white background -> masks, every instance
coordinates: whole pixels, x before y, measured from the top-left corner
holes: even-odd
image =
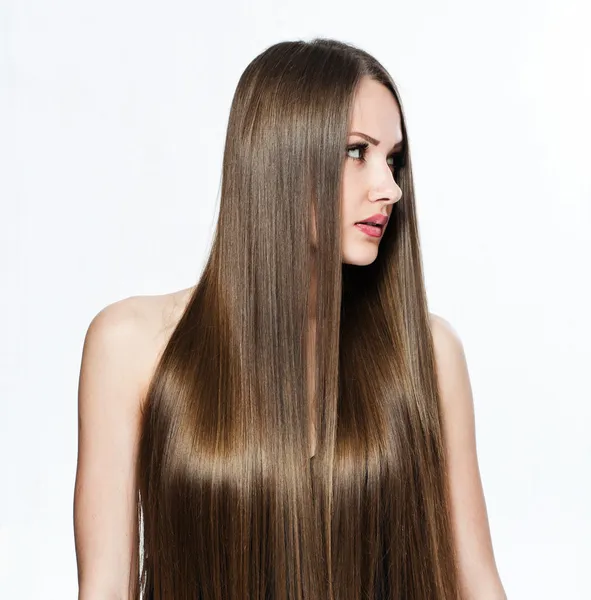
[[[479,460],[497,562],[509,599],[591,599],[591,515],[590,269],[591,8],[584,0],[516,1],[308,2],[154,2],[123,0],[98,2],[5,0],[0,6],[0,303],[0,598],[76,598],[77,586],[72,510],[77,444],[77,388],[83,338],[93,316],[105,305],[131,295],[166,293],[193,285],[203,263],[217,215],[223,143],[230,104],[240,74],[256,54],[277,41],[325,36],[351,42],[373,53],[392,74],[401,91],[413,157],[424,262],[431,311],[449,320],[464,342],[474,393]]]

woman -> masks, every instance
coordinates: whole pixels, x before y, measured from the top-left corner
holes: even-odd
[[[138,577],[146,597],[157,599],[398,599],[505,598],[494,560],[476,456],[471,392],[460,340],[446,321],[428,312],[421,262],[408,138],[400,98],[392,78],[374,58],[360,49],[330,39],[276,43],[254,59],[240,78],[231,109],[224,155],[220,211],[211,252],[197,286],[168,296],[126,299],[105,308],[91,323],[84,345],[79,396],[80,444],[75,501],[76,542],[81,598],[91,598],[98,591],[139,599]]]

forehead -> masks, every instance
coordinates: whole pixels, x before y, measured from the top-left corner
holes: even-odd
[[[351,129],[388,141],[396,142],[402,139],[401,117],[397,101],[392,92],[380,83],[365,76],[361,81],[356,92],[353,109]]]

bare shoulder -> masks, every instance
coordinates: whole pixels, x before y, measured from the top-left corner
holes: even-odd
[[[457,331],[449,321],[443,317],[433,313],[429,313],[430,321],[435,351],[441,354],[445,351],[455,353],[463,351],[463,344]]]
[[[129,388],[133,387],[138,394],[141,390],[151,346],[153,342],[153,307],[146,297],[129,297],[112,303],[106,306],[95,315],[88,328],[84,342],[81,376],[83,381],[88,371],[98,375],[102,373],[111,375],[118,373],[117,380],[125,379]]]
[[[431,329],[435,359],[436,373],[440,399],[447,434],[450,438],[457,428],[467,436],[474,427],[474,406],[470,378],[463,344],[457,331],[449,321],[441,316],[430,313]]]
[[[190,297],[190,289],[163,295],[129,297],[107,305],[95,315],[88,327],[83,344],[78,391],[78,453],[73,505],[75,543],[80,597],[127,597],[131,561],[134,551],[137,495],[135,473],[143,399],[155,366]]]
[[[452,402],[464,404],[464,410],[470,411],[472,402],[469,377],[463,343],[457,331],[449,321],[441,316],[430,312],[430,320],[439,386],[443,403],[448,405]]]
[[[474,405],[470,378],[462,341],[449,321],[440,316],[431,314],[430,318],[436,364],[437,377],[442,409],[443,429],[446,448],[454,537],[459,563],[460,575],[463,592],[467,597],[477,597],[484,593],[488,598],[507,599],[496,567],[486,506],[477,456]]]
[[[125,364],[125,375],[134,381],[140,394],[145,391],[157,362],[169,338],[184,310],[194,288],[190,288],[158,295],[141,295],[128,297],[114,302],[106,306],[95,315],[90,324],[86,335],[84,352],[93,354],[98,359],[120,360]],[[95,362],[88,359],[85,364]]]
[[[189,299],[188,294],[183,290],[171,294],[129,297],[109,304],[97,313],[88,326],[83,345],[78,392],[78,453],[74,494],[74,528],[80,597],[127,597],[127,586],[130,579],[129,565],[134,551],[134,539],[136,495],[135,468],[140,429],[141,410],[144,393],[159,355],[183,311],[183,302]]]

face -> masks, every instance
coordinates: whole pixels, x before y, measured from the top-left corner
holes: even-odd
[[[400,146],[403,141],[400,112],[396,99],[386,87],[367,77],[361,81],[356,94],[346,150],[342,184],[342,262],[357,265],[368,265],[375,260],[387,223],[380,228],[372,226],[356,225],[361,221],[373,221],[389,217],[394,203],[401,199],[402,192],[396,181],[399,168]]]

